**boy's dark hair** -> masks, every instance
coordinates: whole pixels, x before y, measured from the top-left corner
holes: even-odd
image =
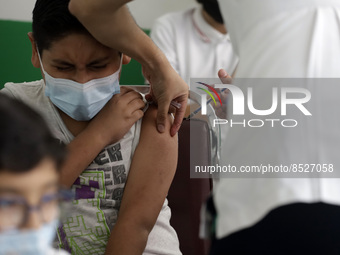
[[[41,56],[44,49],[48,50],[53,42],[73,33],[89,33],[83,25],[70,13],[68,9],[68,5],[70,0],[37,0],[33,12],[33,18],[32,27],[33,35],[39,51]]]
[[[202,4],[204,10],[216,21],[221,24],[224,24],[224,21],[220,11],[219,5],[217,0],[197,0],[198,3]]]
[[[19,173],[22,173],[30,170],[36,166],[44,159],[48,158],[55,162],[57,170],[59,170],[65,157],[65,146],[53,137],[47,125],[42,117],[35,111],[22,102],[19,101],[0,94],[0,171],[7,171]]]

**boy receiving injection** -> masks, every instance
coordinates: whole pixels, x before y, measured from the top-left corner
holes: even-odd
[[[67,144],[71,153],[62,173],[62,183],[70,187],[77,195],[70,212],[64,220],[59,232],[61,247],[75,254],[105,254],[135,254],[180,254],[177,236],[169,222],[170,210],[167,204],[166,196],[176,168],[177,160],[177,137],[170,136],[170,132],[158,133],[155,127],[157,110],[151,106],[146,112],[142,120],[144,104],[139,94],[131,90],[120,90],[118,81],[121,65],[129,62],[129,57],[98,42],[68,10],[68,0],[38,0],[33,11],[33,33],[28,34],[32,44],[32,62],[34,66],[41,69],[44,80],[21,84],[7,83],[3,92],[26,102],[42,112],[51,127],[56,138]],[[169,117],[166,125],[169,129],[171,124]]]

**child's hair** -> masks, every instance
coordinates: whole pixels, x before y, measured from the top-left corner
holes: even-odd
[[[33,12],[33,18],[32,27],[33,35],[39,51],[40,55],[42,55],[42,51],[50,48],[52,43],[63,38],[64,37],[73,33],[80,33],[82,34],[89,33],[83,25],[70,13],[68,9],[68,5],[70,0],[37,0]]]
[[[65,146],[53,137],[47,125],[42,117],[38,113],[22,102],[19,101],[0,94],[0,172],[4,171],[20,173],[29,171],[40,163],[44,159],[50,159],[55,162],[56,168],[59,170],[66,155]]]

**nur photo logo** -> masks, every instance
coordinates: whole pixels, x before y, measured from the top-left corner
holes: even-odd
[[[279,122],[284,127],[294,127],[298,125],[297,119],[289,119],[267,118],[263,119],[263,116],[268,117],[274,113],[282,117],[288,115],[287,110],[290,106],[296,109],[305,116],[312,116],[312,115],[305,105],[311,100],[311,92],[305,88],[297,87],[268,87],[266,90],[270,92],[271,98],[265,98],[265,100],[271,101],[271,105],[264,109],[258,109],[254,106],[259,102],[253,102],[257,100],[260,101],[264,99],[259,96],[255,97],[253,92],[256,90],[256,86],[252,87],[247,87],[245,93],[240,88],[231,84],[215,84],[212,86],[202,82],[195,82],[204,86],[208,89],[197,87],[197,88],[205,93],[200,94],[201,98],[201,115],[207,115],[207,106],[212,100],[217,105],[215,97],[219,100],[220,104],[223,105],[221,99],[216,89],[223,91],[227,89],[229,93],[228,97],[232,96],[232,107],[231,116],[245,116],[245,112],[248,112],[253,115],[258,116],[262,116],[262,118],[256,119],[246,119],[236,122],[231,119],[215,119],[213,125],[222,125],[229,124],[230,126],[241,125],[245,127],[261,127],[268,123],[273,127]],[[211,97],[207,101],[207,93]]]
[[[222,106],[222,102],[220,97],[218,93],[213,86],[207,84],[202,82],[197,82],[197,83],[205,86],[209,89],[215,94],[219,101]],[[206,113],[206,104],[209,103],[210,103],[212,99],[213,100],[215,104],[216,107],[217,105],[216,101],[213,95],[209,90],[199,87],[196,88],[199,89],[203,91],[208,94],[211,98],[210,97],[210,102],[209,101],[204,104],[205,108],[205,115]],[[203,103],[201,104],[202,106],[203,107]],[[203,113],[203,108],[202,110]]]

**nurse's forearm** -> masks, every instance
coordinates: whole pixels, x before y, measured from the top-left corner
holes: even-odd
[[[104,10],[113,13],[119,9],[120,7],[133,0],[70,0],[69,7],[69,9],[73,15],[77,16],[75,17],[82,16],[86,16],[93,11],[100,14],[101,11]]]
[[[97,40],[109,47],[120,51],[135,59],[143,65],[143,67],[149,70],[154,70],[159,69],[160,66],[167,66],[168,62],[165,56],[152,41],[137,25],[130,13],[127,7],[122,5],[130,1],[124,0],[115,1],[109,0],[87,0],[84,4],[84,0],[71,0],[70,5],[70,10]]]

